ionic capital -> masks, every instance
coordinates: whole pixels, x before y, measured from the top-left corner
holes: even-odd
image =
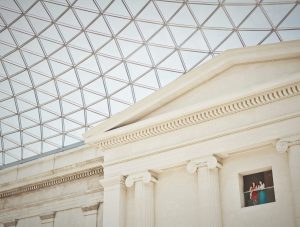
[[[100,183],[104,189],[116,187],[124,185],[125,179],[125,177],[123,176],[119,176],[117,177],[110,177],[99,180],[100,182]]]
[[[300,135],[296,135],[298,136],[293,136],[278,140],[276,144],[276,149],[279,153],[283,153],[287,152],[289,148],[295,145],[300,145]]]
[[[128,175],[128,176],[125,181],[126,188],[127,187],[131,187],[133,186],[135,182],[141,181],[146,184],[152,182],[157,182],[157,178],[154,175],[154,174],[149,171],[142,171],[144,172],[140,172],[133,174]]]
[[[209,169],[221,168],[223,166],[219,162],[216,157],[212,156],[208,156],[203,158],[192,160],[188,163],[187,167],[187,171],[192,174],[196,172],[198,168],[207,167]]]

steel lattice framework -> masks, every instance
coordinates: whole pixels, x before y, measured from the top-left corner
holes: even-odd
[[[241,0],[199,0],[195,1],[145,0],[0,0],[0,142],[0,166],[4,167],[81,144],[82,140],[81,134],[91,127],[157,90],[191,69],[227,49],[298,39],[300,38],[300,1],[278,0],[269,1]]]

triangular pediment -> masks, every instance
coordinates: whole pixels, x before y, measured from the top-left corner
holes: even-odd
[[[178,112],[184,113],[184,109],[190,109],[195,107],[202,108],[215,104],[219,104],[228,100],[244,97],[256,92],[260,92],[266,89],[282,85],[293,81],[293,73],[299,73],[300,41],[292,41],[275,44],[251,47],[226,51],[213,59],[203,64],[182,76],[165,87],[143,99],[122,112],[118,113],[84,134],[85,139],[87,143],[93,143],[97,136],[109,131],[143,121]],[[290,66],[295,66],[288,68],[284,67],[288,60]],[[285,72],[292,76],[288,77],[284,77]]]

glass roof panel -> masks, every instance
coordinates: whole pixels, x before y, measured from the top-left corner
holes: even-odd
[[[0,141],[1,146],[0,168],[4,168],[7,164],[13,164],[27,158],[51,151],[62,151],[67,145],[82,144],[82,133],[114,114],[124,109],[174,80],[195,67],[228,49],[254,45],[300,39],[300,1],[277,0],[279,1],[231,0],[172,1],[166,0],[88,0],[66,1],[18,0],[10,1],[0,0]]]

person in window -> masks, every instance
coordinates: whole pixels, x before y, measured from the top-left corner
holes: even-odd
[[[266,200],[266,196],[265,185],[262,181],[259,181],[258,189],[259,191],[259,204],[263,204],[267,202]]]
[[[258,188],[255,182],[252,182],[252,183],[249,190],[250,192],[250,200],[251,200],[253,205],[257,205],[258,203],[258,192],[257,190]]]

